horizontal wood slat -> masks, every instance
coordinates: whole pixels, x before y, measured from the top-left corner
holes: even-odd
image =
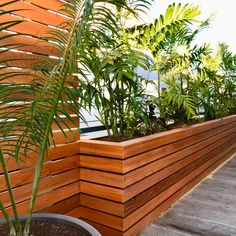
[[[43,58],[47,62],[58,60],[54,57],[60,55],[55,45],[48,41],[47,37],[51,36],[49,31],[54,27],[61,27],[58,25],[70,19],[66,16],[58,13],[63,3],[59,0],[42,1],[32,0],[21,0],[1,8],[1,10],[22,10],[13,12],[13,14],[5,14],[0,16],[0,22],[15,21],[22,21],[22,23],[15,25],[0,33],[0,37],[6,37],[0,44],[1,50],[7,47],[12,50],[0,54],[0,59],[12,59],[7,64],[9,68],[0,70],[2,78],[9,73],[19,73],[15,76],[12,76],[1,81],[1,83],[24,84],[31,83],[33,78],[43,75],[36,70],[39,60],[41,64]],[[79,120],[75,113],[74,118],[74,122],[64,118],[58,122],[66,134],[67,138],[63,135],[57,124],[52,125],[55,140],[57,147],[49,151],[45,159],[41,182],[35,207],[35,211],[41,211],[62,213],[66,213],[80,206],[80,186],[79,182],[80,178],[79,161],[79,145],[77,141],[80,136],[78,128],[79,124]],[[38,156],[37,153],[29,153],[29,159],[21,158],[25,161],[17,164],[13,158],[5,157],[19,213],[24,214],[28,212],[33,179]],[[2,169],[0,168],[0,198],[9,213],[12,214],[11,204],[7,190]],[[23,98],[32,99],[33,97],[27,94],[14,94],[12,98]],[[16,102],[11,108],[5,104],[0,109],[5,108],[4,112],[14,109],[20,104]],[[69,76],[65,86],[71,86],[71,81],[75,86],[76,79]],[[63,121],[67,122],[72,131],[71,133]],[[67,97],[63,93],[62,97],[67,101]],[[2,0],[1,3],[10,2],[6,0]],[[66,109],[72,116],[74,113]],[[22,35],[14,35],[19,32]]]
[[[62,8],[63,2],[59,0],[51,0],[46,3],[48,4],[46,4],[41,0],[24,0],[27,2],[31,3],[35,5],[43,8],[44,9],[50,10],[58,12],[60,12],[61,8]]]
[[[90,224],[98,230],[102,235],[103,236],[122,236],[125,234],[121,231],[119,231],[114,229],[101,224],[99,224],[93,221],[90,221],[86,219],[81,218],[84,220],[88,223]]]
[[[6,83],[19,84],[30,83],[34,80],[32,79],[37,79],[37,81],[37,82],[43,84],[38,79],[42,79],[46,82],[47,78],[44,74],[39,71],[23,68],[2,68],[1,71],[1,82]],[[78,85],[78,79],[75,77],[68,77],[65,84],[66,86],[77,85]],[[69,109],[63,108],[65,111],[69,113],[70,111]],[[59,105],[59,109],[62,109],[62,107],[60,103]],[[78,107],[75,103],[74,107],[77,107],[78,111],[79,109]],[[1,108],[4,106],[2,105],[0,107]],[[72,106],[73,108],[73,103]]]
[[[64,118],[62,118],[56,122],[59,122],[57,123],[59,124],[54,123],[52,126],[52,129],[55,130],[60,130],[60,128],[61,127],[61,128],[66,129],[68,129],[69,126],[72,130],[72,128],[77,128],[78,130],[80,123],[80,119],[77,117],[73,117],[72,120],[68,118],[62,117]],[[59,128],[58,124],[60,125],[60,126]]]
[[[218,127],[219,125],[219,121],[221,126],[231,122],[235,122],[236,115],[235,115],[224,118],[222,118],[211,121],[206,122],[189,126],[190,127],[176,129],[169,131],[157,134],[152,137],[146,138],[148,139],[143,138],[135,139],[134,142],[128,141],[124,142],[123,145],[127,147],[126,150],[125,157],[129,157],[137,154],[137,153],[156,148],[163,145],[185,138],[192,136],[196,134],[204,132]]]
[[[192,181],[187,184],[169,198],[168,197],[167,201],[160,205],[147,215],[143,218],[136,224],[128,230],[122,234],[124,235],[122,236],[132,236],[136,235],[152,222],[155,218],[165,211],[185,194],[189,191],[202,180],[213,171],[228,159],[236,152],[236,151],[235,147],[234,149],[222,158],[217,161],[211,166],[206,169],[192,180]]]
[[[40,24],[35,22],[29,21],[26,18],[22,23],[15,25],[9,28],[10,31],[22,34],[27,34],[31,35],[36,38],[49,37],[50,35],[49,31],[49,27],[46,25]],[[0,21],[2,22],[13,21],[17,21],[21,20],[20,18],[12,15],[1,15],[0,17]]]
[[[30,2],[20,1],[18,1],[12,4],[2,7],[1,11],[2,10],[8,11],[14,9],[20,10],[14,12],[15,15],[29,19],[42,24],[49,25],[57,26],[63,22],[65,22],[67,20],[66,18],[62,16],[51,12],[41,8],[35,5],[30,4]],[[1,4],[2,3],[10,2],[8,0],[1,0]]]
[[[220,148],[224,148],[229,144],[225,142],[221,145],[214,147],[217,148],[213,150],[209,153],[201,155],[201,157],[189,165],[171,175],[171,174],[166,178],[158,183],[139,194],[135,199],[128,200],[125,204],[125,215],[128,215],[147,202],[164,190],[166,188],[171,185],[176,181],[177,181],[185,175],[190,171],[194,170],[196,164],[196,168],[198,163],[202,164],[201,163],[217,154],[218,151],[219,153]]]
[[[46,162],[43,169],[42,178],[47,177],[51,175],[54,175],[61,172],[79,167],[79,160],[76,155],[65,159],[61,159],[50,162]],[[28,167],[30,168],[20,169],[10,173],[10,177],[12,186],[13,188],[16,187],[32,182],[33,180],[35,169],[34,167]],[[1,191],[2,191],[6,190],[6,186],[3,174],[1,175],[0,176],[0,187]]]
[[[157,161],[151,163],[140,168],[123,175],[115,174],[113,173],[83,168],[81,168],[81,180],[83,180],[99,184],[107,185],[108,186],[103,186],[97,185],[101,190],[101,195],[103,191],[108,191],[104,189],[109,189],[108,185],[111,186],[119,188],[125,188],[134,183],[138,182],[137,184],[130,187],[126,189],[126,193],[124,201],[126,201],[135,195],[154,183],[159,179],[160,180],[164,178],[168,175],[178,170],[179,166],[182,168],[185,165],[187,165],[191,162],[214,149],[224,142],[228,141],[233,138],[235,133],[236,129],[229,128],[217,136],[215,136],[207,141],[203,141],[197,144],[199,145],[194,145],[165,157],[166,158],[159,159],[158,155],[153,155],[156,157]],[[86,186],[93,186],[95,185],[87,182]],[[92,194],[92,193],[88,188],[87,193]],[[115,197],[114,201],[118,201]],[[191,153],[195,153],[190,156]],[[162,170],[158,172],[161,168]],[[220,140],[217,142],[215,141]],[[167,167],[164,169],[162,168]],[[147,176],[152,175],[149,177]]]
[[[80,191],[79,186],[79,182],[74,182],[74,183],[66,185],[62,187],[49,192],[38,196],[36,200],[36,202],[34,210],[36,211],[40,211],[40,210],[51,206],[65,199],[73,196],[79,193]],[[19,213],[23,214],[27,214],[28,213],[29,205],[30,201],[28,200],[22,202],[17,204],[17,208]],[[7,211],[11,216],[13,212],[11,208],[6,208]],[[0,213],[0,217],[2,217],[2,213]]]
[[[59,51],[56,45],[49,41],[48,37],[52,36],[50,32],[54,27],[58,28],[65,27],[60,24],[71,19],[64,14],[60,14],[60,10],[63,4],[63,2],[59,0],[41,1],[20,0],[7,5],[3,6],[1,10],[6,11],[14,9],[13,14],[4,14],[0,16],[0,22],[15,21],[23,21],[19,24],[15,25],[0,33],[0,37],[10,36],[1,41],[0,47],[3,48],[9,47],[11,50],[0,54],[0,59],[9,59],[5,64],[9,67],[8,71],[15,72],[17,67],[22,72],[27,72],[29,75],[20,74],[6,78],[5,80],[1,80],[1,83],[11,83],[22,84],[31,83],[34,78],[39,75],[42,75],[36,72],[43,62],[48,66],[45,67],[50,70],[60,55]],[[78,125],[79,125],[78,118],[75,118],[75,124],[69,120],[68,125],[72,130],[72,133],[68,131],[68,127],[63,124],[63,122],[59,121],[68,137],[64,137],[57,124],[53,124],[54,143],[59,144],[65,144],[79,140],[80,134],[79,136]],[[32,100],[33,96],[29,94],[18,93],[20,94],[15,94],[10,98]],[[72,78],[69,78],[65,86],[71,86],[71,82],[77,87],[77,82],[69,81]],[[62,97],[66,102],[69,98],[64,94],[62,94]],[[5,71],[1,69],[1,75],[5,74]],[[77,115],[78,111],[74,114],[70,110],[70,114]],[[2,0],[2,3],[7,3],[7,0]],[[20,33],[20,35],[15,35],[15,33]]]
[[[46,163],[50,161],[59,160],[63,158],[72,156],[76,156],[79,161],[79,155],[74,155],[79,153],[79,143],[77,142],[69,144],[65,145],[59,145],[55,148],[53,148],[50,150],[48,152],[47,156],[45,157],[45,161]],[[17,170],[22,170],[26,168],[36,164],[38,156],[37,157],[37,153],[29,153],[29,158],[27,159],[24,158],[24,161],[19,162],[19,164],[17,164],[13,158],[5,158],[6,160],[8,171],[11,172]],[[2,171],[1,165],[0,167],[0,174],[4,173]]]
[[[225,147],[223,148],[227,148],[223,151],[225,152],[219,153],[219,150],[210,156],[206,156],[202,158],[196,162],[193,163],[194,165],[189,166],[188,170],[184,173],[181,175],[185,177],[180,180],[180,181],[176,183],[176,180],[171,182],[171,191],[168,187],[167,191],[162,192],[157,196],[153,199],[150,200],[146,202],[146,204],[141,207],[136,207],[136,211],[126,217],[125,224],[124,228],[127,229],[131,227],[134,224],[141,219],[145,212],[148,213],[153,210],[153,206],[157,206],[163,202],[170,196],[175,193],[176,190],[178,190],[183,182],[186,182],[192,179],[190,177],[195,176],[192,174],[197,172],[198,168],[201,169],[202,166],[209,166],[214,163],[214,162],[228,153],[232,151],[232,147],[229,148]],[[150,204],[152,203],[153,205]]]
[[[131,231],[142,218],[147,216],[160,205],[159,210],[161,213],[162,205],[173,195],[199,175],[216,162],[223,158],[235,148],[236,132],[236,117],[233,116],[234,119],[229,119],[217,120],[217,126],[214,120],[214,128],[209,129],[205,124],[200,124],[205,128],[204,132],[197,133],[182,139],[182,137],[164,145],[160,145],[155,149],[151,149],[131,157],[123,159],[119,159],[112,157],[104,157],[81,154],[81,145],[84,141],[68,145],[59,146],[51,152],[50,151],[45,163],[41,186],[39,192],[39,199],[47,199],[55,191],[59,193],[58,197],[44,205],[38,202],[36,209],[38,212],[44,209],[49,212],[59,212],[60,210],[64,213],[80,217],[115,230],[124,234]],[[33,155],[30,161],[17,166],[11,158],[8,162],[8,166],[11,172],[10,174],[19,209],[24,213],[26,211],[29,200],[34,170],[33,166],[36,162],[37,156]],[[0,169],[0,197],[9,211],[11,211],[9,198],[6,191],[6,186]],[[109,152],[113,149],[117,152],[116,156],[123,156],[118,151],[116,143],[114,144],[115,148],[112,147],[113,143],[105,143],[99,148],[110,147]],[[143,162],[145,158],[141,158],[147,152],[151,158],[146,157],[147,163]],[[69,202],[69,198],[76,202],[74,209]],[[189,131],[192,134],[192,127],[186,127],[183,132]],[[137,156],[142,160],[140,165],[134,165],[138,160]],[[67,186],[76,186],[77,188],[68,190]],[[124,153],[124,147],[119,146],[121,153]],[[65,200],[68,208],[62,206]],[[106,168],[110,163],[113,167]],[[166,132],[167,136],[172,134],[170,132]],[[86,160],[92,158],[93,162]],[[95,147],[99,146],[97,141]],[[159,148],[161,151],[156,152]],[[79,194],[80,192],[80,196],[74,197]],[[66,189],[67,192],[62,193]]]
[[[17,67],[27,69],[35,69],[38,67],[40,59],[41,60],[45,60],[52,61],[55,59],[50,59],[46,57],[43,59],[42,56],[39,56],[35,54],[30,54],[22,52],[13,51],[9,51],[0,54],[0,60],[2,60],[5,58],[12,59],[6,63],[9,67]]]
[[[227,124],[205,132],[186,138],[177,141],[160,147],[150,151],[136,155],[135,157],[129,158],[125,161],[125,172],[128,172],[140,167],[149,163],[154,163],[157,159],[157,157],[160,158],[170,155],[175,155],[175,158],[177,158],[177,150],[179,155],[185,154],[185,156],[194,152],[208,145],[232,132],[230,130],[235,127],[235,121]]]
[[[157,148],[188,137],[193,136],[218,127],[219,125],[218,121],[221,121],[221,126],[235,121],[236,115],[232,116],[215,120],[206,122],[203,124],[198,124],[192,125],[186,128],[180,128],[152,135],[149,137],[135,138],[137,139],[125,141],[121,143],[115,143],[111,144],[111,142],[100,141],[94,140],[82,140],[80,146],[81,144],[81,154],[101,156],[102,157],[107,157],[121,159],[125,159]]]
[[[41,181],[35,210],[38,211],[43,209],[52,207],[59,202],[64,200],[75,195],[79,194],[80,190],[79,189],[79,160],[78,156],[73,156],[57,159],[54,161],[50,161],[44,164],[42,179]],[[34,167],[22,169],[12,172],[11,172],[10,176],[12,184],[16,202],[19,210],[21,214],[26,214],[29,206],[29,199],[31,195],[32,187],[32,183],[34,175]],[[9,212],[11,213],[10,202],[9,196],[5,186],[5,182],[1,180],[2,176],[0,176],[1,181],[1,185],[0,198],[3,203]],[[64,211],[72,210],[69,208]]]
[[[3,68],[5,69],[1,69],[2,80],[0,80],[4,83],[21,84],[27,83],[31,83],[33,79],[38,77],[41,78],[45,78],[42,73],[41,73],[38,71],[34,71],[29,69],[15,68]],[[0,108],[4,107],[1,104]],[[3,75],[4,77],[6,79],[3,79]],[[8,78],[5,77],[7,76]]]
[[[228,148],[225,153],[221,153],[217,155],[200,168],[192,172],[187,176],[183,178],[178,182],[165,191],[160,194],[145,205],[132,214],[125,218],[124,217],[123,234],[121,235],[136,235],[144,226],[144,225],[134,234],[129,234],[133,230],[131,226],[137,227],[135,224],[139,225],[140,219],[142,222],[143,215],[148,213],[149,210],[152,214],[152,209],[158,206],[157,209],[154,209],[156,216],[161,214],[165,210],[177,200],[170,197],[174,194],[175,196],[176,189],[181,189],[181,186],[185,186],[183,185],[190,180],[194,181],[194,177],[205,168],[210,168],[212,164],[214,164],[217,160],[221,158],[225,155],[228,157],[233,154],[232,148]],[[99,211],[96,215],[96,212],[90,209],[86,209],[86,213],[84,216],[82,212],[81,217],[85,217],[85,219],[90,220],[97,221],[95,222],[117,230],[121,230],[119,225],[114,225],[114,222],[119,222],[120,218],[118,217],[113,217],[113,222],[111,222],[112,218],[105,214],[103,214]],[[106,233],[103,235],[110,235]],[[170,204],[169,195],[171,200]],[[183,195],[183,191],[179,191],[182,193]],[[125,232],[128,228],[129,230]],[[164,200],[167,199],[167,202]],[[153,217],[154,220],[154,214]]]
[[[138,195],[134,196],[136,197],[132,199],[131,200],[126,202],[122,208],[120,208],[120,215],[118,216],[122,216],[129,215],[133,211],[139,208],[144,204],[160,193],[177,181],[187,174],[195,169],[199,165],[213,157],[217,156],[217,155],[220,151],[225,149],[229,143],[228,142],[231,138],[236,138],[236,137],[235,133],[234,136],[229,137],[228,140],[224,140],[223,144],[217,143],[216,144],[214,148],[211,152],[204,155],[204,152],[203,154],[198,156],[198,159],[194,158],[197,160],[191,159],[192,163],[186,167],[181,169],[174,174],[170,172],[168,176],[163,181],[157,182],[157,184]],[[104,207],[109,204],[108,201],[102,200],[104,202],[100,204],[102,205],[96,204],[97,198],[90,197],[91,207],[97,209],[101,211],[104,211]],[[110,209],[109,209],[111,214],[117,214],[116,210],[114,212],[112,208]],[[111,206],[115,203],[111,202]]]
[[[71,211],[80,206],[80,194],[78,194],[73,196],[72,196],[54,204],[55,205],[50,206],[47,208],[42,209],[37,212],[48,213],[52,213],[65,214]],[[77,216],[78,218],[80,217],[78,216]]]
[[[73,170],[73,168],[71,171],[67,171],[61,174],[56,175],[52,178],[43,178],[41,181],[38,195],[39,194],[47,193],[48,192],[53,191],[53,189],[59,188],[73,182],[79,181],[79,173],[78,169]],[[16,188],[13,191],[15,198],[16,203],[28,200],[32,190],[32,184],[30,183],[31,184],[26,184]],[[7,190],[2,193],[0,193],[0,198],[3,204],[7,207],[11,205],[11,204]]]
[[[38,38],[20,35],[16,35],[12,36],[14,34],[12,34],[5,32],[0,32],[0,37],[4,37],[9,36],[3,40],[0,41],[0,46],[3,46],[7,44],[14,46],[13,45],[17,46],[17,50],[18,49],[22,51],[35,53],[39,54],[43,54],[53,56],[57,56],[59,55],[57,47],[53,44],[49,42]],[[20,46],[19,44],[20,42]]]
[[[120,159],[123,159],[124,157],[124,151],[123,147],[121,143],[114,143],[103,141],[104,142],[93,140],[81,140],[80,145],[80,153],[83,154],[89,155],[102,156]]]
[[[88,170],[97,168],[97,169],[111,172],[122,173],[131,172],[127,176],[133,173],[138,173],[139,169],[142,173],[144,169],[138,168],[143,165],[147,165],[143,168],[148,168],[150,165],[150,170],[157,171],[155,166],[152,167],[156,160],[160,159],[165,156],[169,155],[177,160],[176,153],[179,150],[178,154],[179,158],[183,157],[192,153],[196,151],[225,136],[226,136],[232,132],[232,128],[236,125],[233,123],[228,124],[228,125],[212,130],[207,133],[203,133],[196,136],[197,143],[193,143],[193,139],[188,140],[184,139],[159,148],[151,151],[140,154],[132,158],[123,161],[112,159],[108,159],[100,157],[82,155],[80,156],[81,162],[81,166],[84,167],[89,168]],[[219,136],[213,136],[212,139],[208,139],[214,134],[218,134],[217,133],[221,132]],[[193,145],[189,146],[189,142],[192,142]],[[158,166],[159,168],[163,168],[159,163]],[[184,147],[188,147],[185,150]],[[166,159],[163,163],[166,163]],[[137,169],[132,172],[133,169]],[[94,178],[91,175],[90,178]],[[148,166],[147,164],[150,162]]]
[[[124,211],[124,204],[116,202],[114,202],[94,196],[83,194],[80,195],[80,199],[81,205],[82,205],[86,207],[95,209],[99,211],[102,211],[106,213],[112,214],[118,216],[124,216],[125,212]]]

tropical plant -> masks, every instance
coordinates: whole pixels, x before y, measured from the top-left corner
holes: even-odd
[[[135,129],[140,122],[147,120],[146,105],[145,101],[146,97],[144,87],[142,86],[143,80],[134,72],[135,68],[132,66],[134,57],[128,58],[129,55],[124,56],[121,52],[119,55],[112,59],[109,53],[110,60],[115,60],[111,63],[106,61],[106,58],[101,61],[100,67],[98,67],[98,62],[95,63],[98,73],[96,77],[92,80],[85,81],[81,84],[80,88],[83,95],[87,100],[93,101],[99,114],[98,118],[104,126],[105,126],[109,136],[133,136]]]
[[[156,68],[158,69],[160,60],[159,58],[163,51],[167,52],[169,48],[173,48],[176,44],[176,42],[180,43],[180,39],[184,37],[181,37],[186,34],[189,29],[189,25],[196,21],[196,17],[200,15],[200,11],[198,7],[188,4],[183,5],[174,3],[169,5],[164,15],[160,15],[158,18],[154,19],[154,22],[133,27],[130,31],[132,32],[131,39],[133,39],[137,47],[150,51],[156,63]],[[160,94],[160,81],[158,81],[159,89],[159,96]]]
[[[113,25],[113,31],[105,31],[106,39],[99,40],[99,47],[93,46],[97,44],[98,38],[94,38],[90,31],[87,35],[88,39],[93,39],[94,44],[87,47],[83,47],[84,52],[87,56],[86,62],[86,66],[91,72],[91,76],[86,80],[81,80],[78,90],[86,100],[82,99],[82,102],[85,102],[84,107],[90,100],[89,108],[95,107],[99,114],[98,118],[105,127],[109,136],[118,137],[130,137],[139,133],[139,124],[142,123],[143,125],[148,127],[149,123],[146,102],[147,98],[144,87],[145,80],[139,76],[136,71],[138,66],[144,67],[146,70],[151,62],[147,56],[142,52],[131,47],[128,41],[127,34],[125,30],[125,22],[127,18],[136,17],[138,8],[135,2],[131,4],[134,9],[136,9],[136,12],[131,12],[117,8],[114,14],[117,18]]]
[[[1,134],[0,145],[0,162],[8,189],[14,215],[14,224],[11,220],[1,201],[0,202],[0,208],[6,220],[9,230],[11,236],[28,236],[30,233],[30,227],[31,219],[37,195],[44,159],[53,141],[52,123],[56,122],[61,129],[63,134],[66,136],[58,121],[61,120],[60,113],[64,115],[73,121],[68,110],[76,111],[75,105],[78,105],[77,97],[81,95],[76,93],[77,83],[72,83],[68,87],[67,80],[68,76],[74,75],[75,72],[81,77],[86,78],[85,67],[82,68],[77,65],[86,65],[86,58],[81,49],[87,39],[85,36],[89,30],[93,36],[102,42],[107,36],[103,33],[110,30],[111,32],[115,17],[113,11],[114,7],[131,11],[132,10],[125,1],[99,1],[95,2],[91,0],[73,0],[64,4],[63,12],[71,18],[60,26],[64,30],[51,30],[53,36],[51,40],[55,45],[59,53],[59,58],[48,63],[41,57],[35,66],[35,68],[43,73],[42,77],[36,76],[31,84],[17,84],[10,82],[6,83],[6,79],[15,75],[14,72],[5,72],[2,68],[8,68],[10,60],[19,60],[16,58],[4,58],[4,53],[21,45],[14,45],[2,44],[4,36],[0,38],[1,49],[1,66],[0,89],[0,104],[1,108],[0,119]],[[28,152],[33,152],[38,153],[38,157],[33,185],[28,217],[23,228],[21,226],[8,171],[6,162],[6,158],[14,158],[18,164],[23,158],[28,156]],[[0,22],[0,30],[1,32],[16,24],[20,24],[20,21]],[[16,10],[8,11],[0,10],[1,15],[12,13]],[[8,5],[17,1],[10,1],[0,5],[2,10],[3,5]],[[21,94],[29,94],[28,98],[22,98]],[[139,0],[137,5],[147,2]],[[87,41],[88,45],[95,42]],[[68,129],[70,126],[64,123]]]
[[[235,56],[228,50],[228,46],[224,44],[220,44],[215,52],[209,54],[202,58],[202,65],[199,69],[199,73],[197,83],[199,87],[194,89],[199,92],[195,95],[199,98],[199,105],[204,112],[205,119],[209,120],[225,116],[231,114],[235,114],[235,94],[236,90],[235,81]]]
[[[222,75],[224,78],[222,89],[222,93],[223,97],[222,103],[224,107],[227,112],[226,113],[231,115],[236,113],[236,106],[235,108],[236,100],[236,55],[229,51],[229,47],[228,45],[224,43],[220,43],[219,46],[219,50],[221,54],[221,71]],[[223,117],[226,114],[222,114]]]
[[[202,46],[194,45],[194,40],[197,35],[210,24],[210,18],[204,21],[199,21],[197,27],[194,19],[186,21],[180,24],[169,26],[163,34],[157,34],[157,46],[153,47],[155,40],[155,34],[151,35],[148,30],[145,36],[138,36],[138,44],[151,52],[156,63],[155,68],[158,72],[157,95],[153,97],[152,102],[156,104],[160,112],[160,118],[165,128],[168,121],[172,120],[177,124],[189,122],[194,117],[201,117],[203,114],[206,120],[213,119],[231,114],[235,114],[235,81],[235,57],[228,49],[227,45],[223,44],[219,44],[218,48],[215,52],[206,44]],[[167,15],[174,12],[173,9],[175,5],[171,5],[166,13]],[[162,92],[160,85],[161,81],[166,83],[166,87]],[[191,23],[195,22],[194,28]],[[161,20],[167,17],[160,17]]]
[[[160,119],[166,128],[167,120],[173,120],[177,123],[186,123],[190,118],[196,114],[197,102],[192,95],[190,86],[196,75],[196,71],[201,63],[201,57],[209,52],[207,44],[202,47],[197,46],[192,46],[194,40],[197,34],[209,25],[209,19],[202,21],[197,21],[195,18],[201,14],[199,8],[188,4],[184,5],[172,3],[167,9],[164,15],[162,15],[152,23],[139,26],[133,29],[134,33],[132,37],[138,47],[149,51],[152,55],[155,61],[155,65],[154,69],[158,72],[157,85],[157,96],[153,97],[153,101],[157,106],[160,113]],[[165,82],[167,86],[163,94],[161,90],[161,82]]]

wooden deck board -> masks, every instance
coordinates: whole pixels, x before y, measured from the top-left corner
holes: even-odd
[[[235,172],[236,168],[236,155],[233,159],[232,159],[213,175],[209,177],[195,189],[176,204],[161,217],[157,219],[147,228],[139,236],[187,236],[191,235],[214,236],[236,236],[236,176]]]

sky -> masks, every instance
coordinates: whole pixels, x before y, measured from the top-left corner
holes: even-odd
[[[199,6],[202,13],[198,19],[202,20],[207,18],[214,13],[214,17],[211,23],[210,28],[205,29],[199,36],[197,39],[197,43],[204,44],[205,42],[210,43],[214,48],[220,42],[224,42],[228,44],[231,50],[236,54],[236,0],[179,0],[173,1],[175,0],[154,0],[150,12],[146,15],[142,17],[145,22],[150,21],[154,18],[158,17],[159,15],[164,13],[169,4],[174,2],[183,4],[187,3],[191,3]]]

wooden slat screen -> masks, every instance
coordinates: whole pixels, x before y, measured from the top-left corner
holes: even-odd
[[[79,195],[80,191],[79,178],[80,173],[79,170],[79,146],[77,142],[69,144],[61,145],[49,152],[48,156],[45,160],[38,194],[34,211],[39,211],[59,213],[65,213],[79,206]],[[28,212],[32,188],[32,183],[34,175],[35,167],[37,160],[37,154],[32,154],[31,157],[18,165],[16,163],[12,158],[6,159],[10,176],[16,203],[17,203],[17,208],[20,214],[27,214]],[[11,205],[2,170],[0,166],[0,198],[9,213],[12,215],[12,210]],[[0,218],[3,217],[1,210],[0,212]]]
[[[16,50],[12,50],[2,54],[0,54],[0,59],[9,58],[21,58],[21,60],[13,60],[8,63],[9,69],[4,71],[10,71],[12,70],[22,72],[32,70],[32,76],[18,75],[7,80],[4,82],[23,83],[29,83],[35,75],[35,73],[40,73],[33,70],[32,65],[43,55],[45,56],[45,60],[54,60],[53,58],[57,57],[58,53],[55,46],[50,42],[41,38],[50,36],[50,30],[54,27],[59,27],[60,24],[68,20],[68,16],[62,14],[60,10],[62,7],[63,1],[57,0],[19,0],[18,2],[5,6],[1,10],[23,9],[12,14],[0,16],[0,22],[15,20],[25,20],[20,24],[13,26],[5,32],[1,32],[0,36],[18,33],[27,34],[8,38],[0,42],[0,47],[7,43],[8,44],[15,44],[19,43],[25,45]],[[79,119],[75,116],[76,123],[68,122],[73,132],[73,136],[66,128],[65,132],[68,136],[69,142],[77,141],[80,137],[78,128],[79,124]],[[55,140],[56,144],[66,144],[68,141],[64,137],[56,124],[53,124],[53,131],[55,135]],[[1,4],[9,1],[7,0],[1,0]]]

